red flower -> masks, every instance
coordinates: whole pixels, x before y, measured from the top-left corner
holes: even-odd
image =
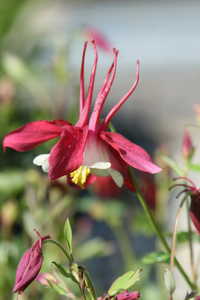
[[[66,121],[61,120],[51,121],[37,121],[29,123],[22,127],[10,133],[4,138],[3,144],[4,150],[7,146],[18,151],[27,151],[48,140],[59,137],[59,141],[54,145],[49,154],[44,154],[40,155],[34,159],[34,164],[42,166],[43,171],[48,171],[49,177],[53,180],[65,175],[70,183],[83,187],[90,183],[94,182],[98,176],[111,176],[114,182],[120,187],[124,184],[131,189],[133,188],[128,170],[128,165],[145,172],[154,174],[162,171],[159,167],[153,163],[150,157],[144,149],[128,140],[118,133],[108,131],[108,126],[112,118],[135,90],[138,84],[139,78],[139,63],[137,60],[137,68],[136,79],[130,89],[114,107],[112,108],[103,121],[100,121],[100,115],[115,77],[117,64],[118,52],[115,48],[113,51],[114,55],[114,60],[109,69],[104,82],[97,96],[93,111],[89,119],[91,106],[98,58],[95,41],[92,43],[95,55],[94,62],[90,78],[87,96],[85,95],[84,72],[85,55],[88,43],[86,41],[83,50],[80,78],[80,112],[79,119],[75,125],[72,125]]]
[[[42,249],[42,245],[43,241],[49,238],[49,236],[46,236],[42,237],[37,233],[40,237],[39,240],[36,241],[31,248],[26,251],[22,257],[18,265],[16,273],[16,278],[13,290],[14,294],[16,292],[20,293],[24,291],[27,286],[36,278],[42,266],[43,260]]]
[[[196,186],[189,178],[185,177],[179,177],[175,180],[180,179],[182,179],[187,181],[189,183],[183,184],[185,183],[175,184],[170,188],[179,187],[184,187],[184,190],[180,192],[177,196],[178,197],[183,193],[189,193],[189,194],[191,198],[190,211],[190,216],[193,223],[199,234],[200,234],[200,189],[196,187]]]

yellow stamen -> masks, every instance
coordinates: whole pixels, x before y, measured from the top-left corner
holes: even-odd
[[[79,168],[74,171],[70,173],[71,181],[75,184],[81,187],[82,188],[84,188],[84,186],[87,180],[88,175],[91,173],[90,168],[86,166],[80,166]]]

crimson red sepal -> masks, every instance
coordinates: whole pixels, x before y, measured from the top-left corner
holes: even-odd
[[[150,157],[146,151],[141,147],[131,142],[120,134],[113,132],[107,132],[103,131],[100,133],[100,137],[113,148],[116,150],[124,162],[125,162],[129,165],[139,170],[152,174],[157,173],[161,171],[161,168],[156,165],[152,162]]]
[[[69,123],[67,121],[59,120],[49,121],[43,120],[41,121],[37,121],[28,123],[25,125],[11,132],[4,137],[3,142],[3,146],[4,152],[7,147],[8,147],[21,152],[33,149],[33,148],[42,143],[54,138],[58,137],[61,133],[63,127],[65,126],[69,126]]]
[[[83,159],[83,154],[87,136],[88,132],[88,127],[81,128],[72,126],[67,129],[63,130],[61,136],[60,140],[55,144],[50,153],[49,162],[50,167],[49,172],[49,177],[54,180],[67,174],[73,170],[77,169],[82,163]]]

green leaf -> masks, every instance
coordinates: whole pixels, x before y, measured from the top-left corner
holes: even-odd
[[[163,252],[159,251],[161,252],[153,252],[146,255],[142,258],[142,263],[146,264],[163,263],[169,263],[170,257],[171,256],[167,253]]]
[[[108,291],[108,293],[110,296],[114,296],[115,295],[122,290],[126,290],[130,288],[132,286],[138,281],[140,280],[140,276],[142,269],[138,269],[135,271],[130,271],[117,278],[113,283]]]
[[[67,218],[65,222],[64,229],[64,235],[66,239],[67,243],[67,249],[70,254],[72,254],[72,231],[69,219]]]
[[[53,261],[52,263],[56,266],[59,271],[64,277],[69,278],[76,283],[77,283],[77,281],[73,275],[69,272],[67,272],[63,266]]]
[[[162,155],[161,158],[167,165],[173,169],[175,173],[176,173],[180,176],[183,176],[183,172],[181,168],[180,168],[176,162],[167,156]]]

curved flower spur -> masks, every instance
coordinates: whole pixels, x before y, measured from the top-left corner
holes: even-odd
[[[176,197],[177,198],[178,198],[183,194],[187,195],[185,196],[190,196],[191,199],[190,204],[189,210],[189,214],[193,223],[199,235],[200,233],[200,188],[197,187],[192,180],[186,177],[178,177],[173,180],[183,180],[186,182],[184,183],[178,183],[174,184],[170,187],[170,191],[171,190],[177,187],[183,187],[184,189],[179,192]]]
[[[98,179],[98,176],[110,176],[118,187],[126,186],[131,189],[134,190],[127,166],[130,166],[144,172],[155,174],[161,171],[160,167],[154,164],[150,157],[144,149],[128,140],[118,133],[108,131],[108,126],[113,116],[119,111],[121,107],[134,92],[139,82],[139,60],[136,64],[136,79],[130,89],[121,99],[109,112],[102,122],[100,116],[108,94],[113,83],[116,73],[118,54],[117,50],[113,49],[114,60],[108,71],[104,82],[97,96],[93,111],[90,115],[98,57],[95,41],[92,42],[94,53],[94,61],[89,81],[89,85],[87,95],[85,95],[84,70],[85,58],[88,42],[85,42],[82,55],[82,59],[80,75],[80,105],[79,118],[76,124],[72,126],[69,122],[62,120],[46,121],[46,120],[31,122],[13,131],[6,135],[3,141],[4,150],[9,147],[18,151],[27,151],[48,140],[59,137],[59,141],[54,145],[49,154],[41,154],[34,159],[33,163],[42,167],[44,171],[48,172],[49,178],[53,180],[66,175],[69,183],[76,185],[83,188]]]

